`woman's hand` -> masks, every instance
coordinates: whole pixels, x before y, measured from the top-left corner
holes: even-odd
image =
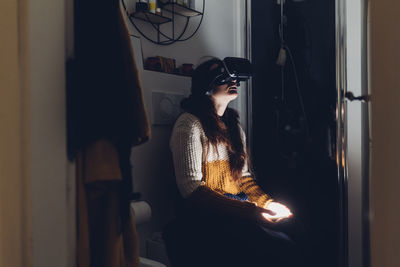
[[[272,222],[278,222],[282,220],[290,217],[293,215],[290,210],[284,205],[280,203],[276,202],[270,202],[265,205],[264,209],[271,211],[272,211],[272,213],[268,213],[266,212],[262,213],[262,215],[267,221]]]

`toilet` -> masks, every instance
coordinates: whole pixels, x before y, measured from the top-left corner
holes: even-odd
[[[145,250],[146,248],[146,256],[139,256],[139,267],[171,267],[167,254],[166,247],[164,241],[162,237],[162,232],[154,232],[150,237],[146,239]],[[148,203],[141,201],[133,201],[131,204],[132,212],[134,216],[139,216],[143,214],[143,210],[147,210],[147,214],[140,219],[135,220],[135,224],[138,225],[146,222],[150,220],[151,214],[151,209]]]
[[[151,237],[146,240],[146,257],[153,260],[163,263],[165,266],[170,267],[171,265],[169,260],[168,257],[166,248],[165,243],[162,237],[162,232],[154,232]]]
[[[170,267],[171,265],[168,258],[164,242],[162,238],[162,236],[161,232],[155,232],[151,237],[146,240],[146,257],[139,257],[139,259],[140,267]]]

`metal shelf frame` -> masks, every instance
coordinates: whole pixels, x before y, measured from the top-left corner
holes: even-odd
[[[142,36],[149,41],[155,44],[162,45],[170,45],[174,43],[188,40],[194,36],[197,32],[203,20],[205,7],[205,0],[203,2],[202,12],[193,9],[183,5],[176,3],[171,0],[165,3],[159,3],[161,9],[171,14],[171,17],[155,14],[147,11],[143,12],[134,12],[129,14],[126,7],[125,0],[121,0],[122,4],[131,23],[138,32]],[[142,30],[140,28],[137,24],[137,20],[143,21],[152,25],[153,29],[157,34],[157,39],[152,38]],[[195,30],[188,36],[184,36],[187,31],[190,19],[199,16],[201,17]],[[179,34],[176,33],[176,29],[175,25],[176,15],[186,18],[183,28]],[[171,23],[171,33],[172,34],[168,35],[160,30],[160,25],[170,23]]]

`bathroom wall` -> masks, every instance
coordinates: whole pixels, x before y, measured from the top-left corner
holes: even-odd
[[[196,35],[190,40],[183,42],[179,42],[169,46],[161,46],[153,44],[141,37],[141,45],[144,59],[150,56],[161,56],[175,58],[178,66],[182,63],[198,64],[201,57],[210,55],[222,58],[228,56],[244,56],[244,29],[245,1],[235,0],[220,0],[216,1],[206,1],[204,16],[202,24]],[[137,226],[140,237],[140,251],[143,256],[145,252],[145,238],[150,236],[152,232],[161,230],[163,225],[174,216],[175,197],[177,193],[169,147],[169,141],[172,125],[152,125],[152,137],[149,142],[133,149],[131,161],[133,166],[133,177],[134,191],[142,193],[142,198],[151,205],[153,214],[150,223]],[[152,101],[152,91],[160,91],[188,95],[190,91],[190,78],[186,77],[144,70],[140,71],[145,101],[150,120],[153,116]],[[246,97],[246,92],[242,92],[241,98],[233,103],[233,107],[243,109]],[[145,32],[153,31],[151,26],[138,22],[138,26]],[[196,10],[202,10],[202,1],[196,0]],[[188,32],[191,32],[199,18],[194,18]],[[130,23],[128,23],[131,34],[139,35]],[[179,20],[176,25],[178,30],[180,26]],[[244,90],[246,86],[241,86]],[[126,4],[130,2],[125,0]]]
[[[0,77],[1,107],[0,114],[2,129],[0,149],[1,153],[1,186],[0,258],[0,266],[57,266],[61,267],[74,266],[74,256],[69,255],[68,236],[74,237],[74,233],[67,234],[67,224],[68,212],[73,206],[68,206],[68,192],[67,187],[68,164],[66,156],[65,83],[65,1],[37,0],[1,1],[0,13],[1,51]]]
[[[30,171],[32,196],[32,266],[36,267],[43,266],[72,266],[73,261],[68,245],[68,238],[75,233],[68,233],[68,212],[74,206],[68,206],[68,173],[68,164],[66,152],[66,123],[65,90],[65,65],[66,49],[65,22],[66,2],[62,0],[58,1],[46,0],[30,0],[28,13],[29,63],[30,113],[30,137],[29,141],[31,146],[30,163],[31,167]]]

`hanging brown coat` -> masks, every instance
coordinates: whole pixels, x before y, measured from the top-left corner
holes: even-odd
[[[129,156],[131,147],[146,142],[150,137],[150,129],[143,99],[142,91],[127,28],[117,0],[101,0],[96,2],[85,0],[74,0],[74,58],[68,63],[67,98],[68,149],[69,159],[77,159],[77,265],[81,267],[139,267],[138,241],[133,218],[129,206],[129,194],[132,187],[132,178],[130,173]]]

